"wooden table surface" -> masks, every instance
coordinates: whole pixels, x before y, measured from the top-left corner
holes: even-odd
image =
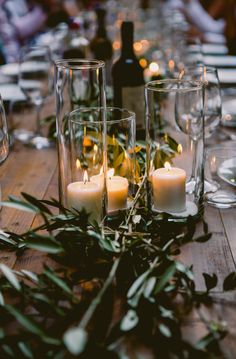
[[[236,314],[235,310],[236,302],[236,292],[222,293],[222,283],[224,278],[231,272],[236,270],[236,209],[224,210],[219,210],[206,205],[205,210],[205,220],[209,226],[209,231],[212,232],[212,239],[205,243],[200,244],[196,243],[185,245],[182,250],[181,259],[184,263],[193,264],[194,272],[198,289],[205,289],[202,274],[204,272],[211,274],[216,273],[219,279],[217,287],[215,290],[215,296],[219,298],[222,303],[214,307],[214,311],[208,313],[211,318],[215,318],[222,319],[227,322],[230,333],[226,339],[222,343],[224,354],[226,358],[236,358],[236,347],[235,343],[236,328],[235,324],[236,320]],[[57,157],[56,148],[44,150],[37,150],[24,146],[19,143],[15,143],[6,162],[0,167],[0,180],[2,187],[3,199],[7,199],[8,195],[20,196],[20,192],[26,192],[41,199],[58,198],[57,177],[58,177],[57,168]],[[4,207],[0,213],[0,228],[20,233],[25,231],[31,227],[36,225],[37,219],[33,214],[17,210],[11,209]],[[46,259],[45,255],[41,255],[37,252],[28,251],[22,256],[17,259],[14,254],[2,252],[0,254],[0,262],[3,262],[14,269],[28,269],[34,271],[40,271],[43,263]],[[186,321],[186,332],[191,340],[195,340],[204,333],[204,328],[199,322],[197,317],[191,322]],[[22,122],[21,126],[29,121],[27,115]],[[201,223],[199,223],[199,231],[201,231]],[[191,326],[191,336],[189,329]]]

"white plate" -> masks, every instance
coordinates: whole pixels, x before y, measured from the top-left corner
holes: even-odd
[[[236,56],[204,56],[204,64],[206,65],[220,67],[236,67]]]
[[[221,44],[203,44],[200,48],[203,54],[221,55],[226,55],[228,52],[228,50],[226,46]],[[188,48],[189,51],[192,52],[198,52],[199,50],[199,46],[197,45],[190,45]]]
[[[218,74],[220,83],[227,84],[236,84],[236,69],[218,69]]]
[[[231,185],[236,187],[236,157],[229,159],[222,162],[217,171],[218,176],[223,180]]]
[[[18,101],[24,101],[26,98],[24,94],[21,90],[18,85],[14,84],[2,84],[4,85],[0,85],[0,93],[2,97],[3,101],[13,101],[11,100]]]
[[[12,64],[7,64],[0,67],[0,71],[1,71],[3,75],[8,76],[14,77],[18,76],[19,70],[19,64],[17,63],[10,63]]]

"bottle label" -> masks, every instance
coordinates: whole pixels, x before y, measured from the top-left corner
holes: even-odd
[[[127,109],[133,111],[136,115],[136,128],[140,129],[144,128],[145,121],[144,120],[144,86],[142,85],[143,86],[131,87],[123,87],[122,90],[122,106]]]

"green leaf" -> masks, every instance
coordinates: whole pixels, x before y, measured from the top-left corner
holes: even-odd
[[[146,283],[144,291],[144,297],[148,299],[149,299],[150,295],[151,295],[156,284],[157,278],[153,276],[149,278]]]
[[[25,211],[33,213],[39,213],[39,212],[38,208],[30,204],[20,200],[20,199],[14,196],[9,196],[10,201],[0,202],[0,207],[2,204],[2,206],[14,208],[16,209]]]
[[[212,289],[216,287],[217,285],[218,279],[215,273],[211,275],[207,274],[208,273],[203,273],[203,276],[204,278],[207,291],[208,292]]]
[[[195,347],[200,350],[206,349],[208,345],[214,341],[215,341],[215,338],[213,334],[211,333],[208,334],[202,338],[196,343]]]
[[[210,233],[206,234],[195,239],[193,240],[199,243],[204,243],[210,240],[210,239],[212,235],[213,234]]]
[[[159,279],[155,288],[155,294],[159,293],[165,286],[174,274],[176,270],[176,263],[174,263],[167,268],[167,269]]]
[[[10,305],[6,305],[5,307],[11,315],[13,315],[16,320],[24,327],[30,332],[41,337],[44,336],[44,333],[38,324],[34,321],[28,316],[25,315],[20,311],[14,307]]]
[[[161,324],[158,326],[160,331],[165,337],[170,338],[171,336],[171,332],[169,328],[164,324]]]
[[[4,306],[5,303],[4,298],[2,292],[0,292],[0,306]]]
[[[136,327],[139,321],[139,319],[135,310],[132,309],[131,308],[123,318],[120,324],[120,329],[125,332],[128,331],[129,331],[135,327]]]
[[[88,339],[88,335],[86,331],[82,328],[76,327],[75,328],[71,328],[66,331],[63,336],[63,340],[65,345],[69,352],[73,355],[80,355],[84,350],[86,346]]]
[[[48,253],[52,254],[56,254],[63,253],[64,251],[64,249],[55,241],[54,237],[47,236],[43,236],[35,235],[35,237],[33,238],[28,239],[24,241],[24,244],[29,248]]]
[[[40,211],[48,214],[51,215],[52,213],[41,201],[30,195],[24,192],[22,192],[21,195],[30,203],[35,207],[39,209]]]
[[[21,351],[26,358],[28,358],[33,359],[34,357],[34,356],[28,345],[23,342],[19,342],[18,345]]]
[[[57,276],[52,272],[48,270],[45,270],[44,273],[50,280],[64,291],[68,294],[72,295],[73,293],[72,291],[66,283],[62,279]]]
[[[30,271],[26,270],[22,269],[24,270],[21,270],[21,273],[23,273],[25,277],[36,283],[38,283],[39,279],[38,281],[38,277],[37,274],[34,273]]]
[[[18,291],[22,290],[21,289],[21,286],[16,276],[13,272],[9,267],[2,263],[1,265],[0,263],[0,269],[11,285]]]
[[[127,298],[131,298],[143,284],[146,279],[148,276],[150,272],[150,270],[148,270],[145,272],[136,279],[133,283],[129,289],[127,294]]]
[[[223,285],[223,289],[224,291],[235,290],[236,288],[236,272],[233,272],[229,274],[224,280]]]

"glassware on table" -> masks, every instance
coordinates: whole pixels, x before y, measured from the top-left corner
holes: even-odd
[[[213,184],[214,191],[210,191],[205,194],[205,197],[208,203],[215,207],[220,208],[227,208],[236,207],[236,142],[228,142],[227,144],[216,147],[210,148],[206,151],[205,172],[206,178],[209,182]]]
[[[25,132],[24,143],[28,144],[38,149],[47,148],[51,146],[50,141],[42,135],[42,131],[41,127],[40,118],[41,109],[45,100],[52,92],[52,62],[50,49],[46,46],[34,46],[30,47],[24,47],[21,51],[20,55],[19,78],[19,86],[26,96],[35,107],[36,109],[36,128],[35,133]],[[21,135],[22,137],[22,130]]]
[[[8,133],[7,122],[4,107],[3,102],[1,96],[0,97],[0,165],[5,161],[8,156],[9,150],[9,138]],[[1,199],[1,183],[0,185],[0,201]],[[1,206],[0,208],[1,210]]]
[[[70,166],[67,173],[66,184],[67,191],[63,202],[70,208],[75,208],[80,211],[83,207],[91,214],[91,220],[101,221],[102,217],[106,212],[112,216],[120,211],[128,208],[132,203],[134,193],[135,177],[135,114],[127,110],[113,107],[105,108],[83,108],[75,110],[70,114],[69,119],[70,147]],[[83,189],[87,191],[87,196],[83,193]],[[104,124],[104,115],[106,121]]]
[[[145,91],[146,113],[147,169],[147,198],[149,208],[156,212],[166,212],[172,215],[176,220],[188,217],[190,215],[197,217],[203,209],[204,173],[203,159],[204,155],[203,91],[201,83],[196,81],[174,80],[168,79],[166,80],[149,82],[146,86]],[[191,191],[188,185],[191,184]]]
[[[210,137],[219,125],[221,120],[222,105],[221,96],[220,84],[217,69],[213,67],[202,65],[200,65],[184,67],[181,71],[179,75],[182,79],[190,80],[194,80],[202,82],[204,90],[204,119],[205,137],[206,139]]]
[[[56,61],[55,66],[55,78],[56,100],[56,110],[57,132],[59,168],[59,191],[60,199],[63,204],[66,197],[67,185],[67,177],[70,170],[69,165],[70,151],[69,142],[68,119],[71,112],[76,109],[80,109],[84,107],[99,107],[106,108],[105,83],[104,69],[105,65],[103,61],[78,59],[64,59]]]

